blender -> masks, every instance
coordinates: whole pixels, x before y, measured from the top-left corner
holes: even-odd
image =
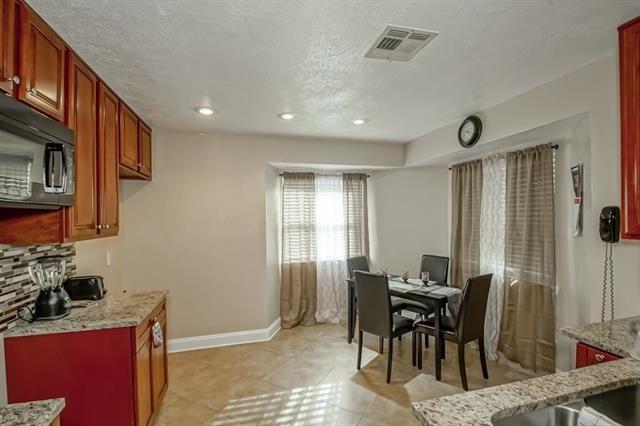
[[[64,256],[47,256],[38,258],[29,267],[29,273],[32,281],[40,286],[40,291],[35,302],[35,312],[32,312],[32,320],[53,320],[62,318],[68,315],[71,310],[71,300],[62,285],[65,278],[66,266],[66,262]]]

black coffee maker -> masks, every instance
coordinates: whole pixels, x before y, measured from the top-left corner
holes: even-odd
[[[36,320],[53,320],[62,318],[68,315],[71,310],[71,300],[62,285],[65,278],[66,266],[65,258],[61,256],[48,256],[38,258],[29,267],[29,273],[33,282],[39,285],[41,289],[36,299],[35,304],[34,311],[31,311],[31,321]]]

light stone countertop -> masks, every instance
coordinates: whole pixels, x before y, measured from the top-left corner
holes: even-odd
[[[20,320],[11,328],[5,332],[4,337],[9,338],[23,336],[51,334],[137,326],[158,306],[167,295],[167,291],[148,291],[150,292],[133,293],[107,294],[104,299],[90,303],[88,307],[73,308],[70,314],[66,317],[58,320],[48,321],[36,321],[32,323]]]
[[[546,407],[573,401],[589,396],[626,386],[640,383],[640,362],[630,358],[620,360],[516,382],[484,389],[418,402],[412,404],[413,413],[422,425],[428,426],[457,425],[492,425],[495,420],[540,409]]]
[[[65,402],[64,398],[51,399],[24,403],[11,404],[0,407],[0,425],[7,426],[49,426],[55,418],[60,414],[65,406]]]
[[[640,327],[640,316],[632,317],[574,327],[568,327],[561,329],[562,333],[579,341],[613,354],[623,357],[628,357],[634,346],[637,334],[636,327]]]

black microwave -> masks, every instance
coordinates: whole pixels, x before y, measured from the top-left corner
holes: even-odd
[[[27,208],[56,209],[60,207],[74,205],[74,132],[59,123],[33,110],[27,106],[7,96],[0,95],[0,208]]]

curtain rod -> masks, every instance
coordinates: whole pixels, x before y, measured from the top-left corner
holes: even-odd
[[[551,148],[555,150],[557,150],[559,147],[559,145],[557,144],[551,144]],[[450,170],[453,168],[449,167],[448,170]]]
[[[314,173],[315,175],[315,172],[299,172],[302,173]],[[367,175],[366,173],[366,177],[369,178],[372,176],[368,174]],[[279,176],[282,176],[286,173],[280,173]],[[349,174],[347,173],[342,173],[345,174]],[[297,172],[293,172],[291,173],[295,173]]]

